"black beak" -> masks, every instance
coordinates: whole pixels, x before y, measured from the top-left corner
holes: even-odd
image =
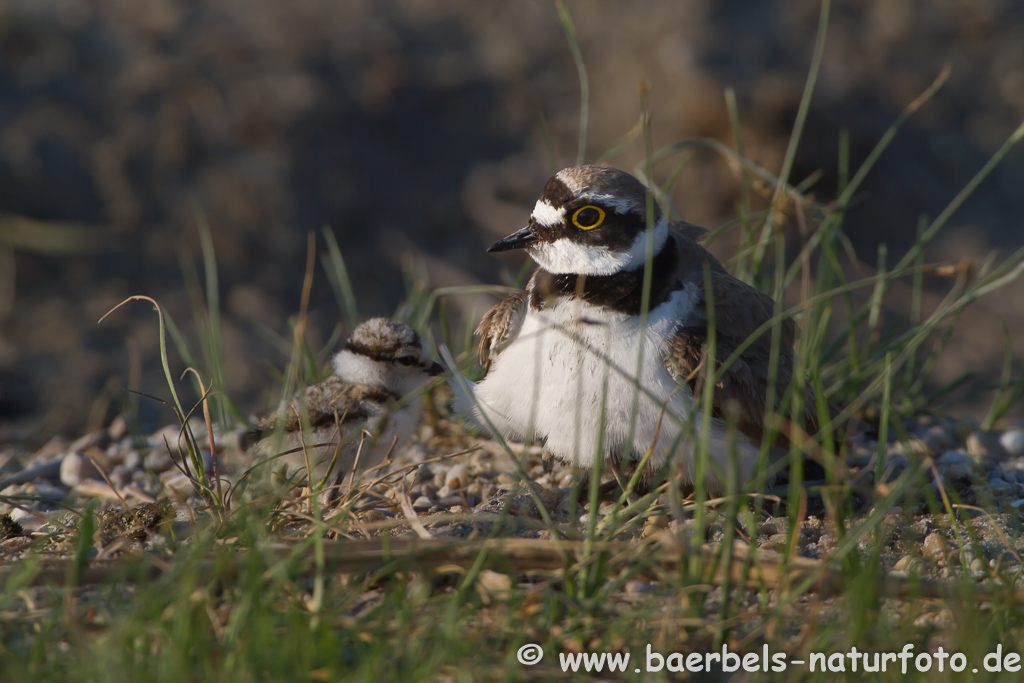
[[[532,245],[538,241],[538,237],[530,225],[492,244],[487,250],[487,252],[497,252],[528,247]]]
[[[426,371],[428,375],[433,376],[437,376],[443,374],[445,370],[444,366],[434,361],[431,366],[428,367]]]

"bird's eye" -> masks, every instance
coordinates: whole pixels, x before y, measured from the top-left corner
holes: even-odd
[[[404,356],[397,359],[398,362],[404,366],[411,366],[417,364],[417,358],[413,356]]]
[[[575,226],[583,230],[589,230],[598,227],[605,219],[605,211],[599,207],[592,205],[586,205],[575,212],[572,217],[572,221]]]

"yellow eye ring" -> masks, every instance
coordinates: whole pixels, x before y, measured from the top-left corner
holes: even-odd
[[[582,230],[590,230],[599,226],[604,222],[606,215],[605,211],[601,207],[593,205],[586,205],[575,211],[572,217],[572,223],[578,228]],[[583,221],[581,221],[581,213]]]

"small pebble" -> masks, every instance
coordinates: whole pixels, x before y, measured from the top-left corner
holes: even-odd
[[[934,455],[939,455],[956,447],[953,433],[943,425],[934,425],[927,428],[921,436],[921,440],[929,452]]]
[[[413,508],[415,511],[420,512],[428,510],[434,505],[433,501],[425,496],[421,496],[413,502]]]
[[[788,521],[786,518],[778,517],[771,517],[764,521],[759,528],[759,532],[769,536],[786,532],[788,527]]]
[[[909,461],[901,455],[894,456],[886,456],[885,469],[891,472],[890,477],[890,481],[899,476],[909,465]]]
[[[908,555],[905,555],[898,560],[894,566],[894,571],[907,572],[917,569],[920,563],[917,559]]]
[[[66,455],[61,463],[60,470],[60,480],[66,486],[72,488],[85,479],[100,479],[100,474],[98,469],[92,461],[87,457],[79,453],[74,452]]]
[[[173,461],[171,455],[164,446],[156,447],[146,455],[143,462],[146,470],[157,472],[165,472],[173,469]]]
[[[123,415],[119,415],[113,419],[107,429],[107,433],[110,438],[115,441],[119,441],[127,435],[128,431],[128,424]]]
[[[653,590],[652,585],[648,582],[640,579],[631,579],[624,584],[624,589],[627,594],[638,595],[650,594]]]
[[[947,545],[945,537],[935,531],[926,537],[923,544],[923,553],[928,557],[937,560],[944,557]]]
[[[512,585],[511,578],[506,574],[490,570],[484,570],[478,573],[476,587],[481,596],[486,602],[492,598],[499,599],[507,599],[510,593]]]
[[[112,483],[119,487],[122,487],[128,484],[131,480],[133,470],[123,465],[118,465],[109,473],[109,477]]]
[[[944,474],[946,478],[953,480],[969,478],[973,474],[974,468],[974,461],[968,454],[961,451],[952,450],[945,453],[940,457],[936,463],[939,470]]]
[[[468,484],[469,478],[469,471],[465,464],[457,464],[450,467],[445,476],[444,484],[456,490],[461,488]]]
[[[780,533],[771,535],[760,547],[767,549],[773,549],[779,551],[784,550],[788,545],[788,538],[786,534]]]
[[[1013,495],[1016,489],[1015,485],[1009,483],[1000,479],[993,479],[989,481],[989,488],[993,496],[1001,497],[1005,497]]]
[[[1009,429],[1000,436],[1000,444],[1009,456],[1018,457],[1024,455],[1024,429],[1016,428],[1014,429]]]
[[[10,514],[11,519],[20,524],[26,534],[27,533],[38,530],[44,526],[49,522],[49,518],[35,514],[31,511],[18,508],[13,510]]]
[[[105,431],[97,431],[85,435],[73,441],[68,450],[80,452],[95,448],[105,449],[110,442],[110,435]]]
[[[195,492],[191,482],[187,476],[182,473],[175,470],[176,471],[165,472],[160,478],[168,494],[176,500],[183,502],[189,499]]]
[[[139,451],[134,449],[125,453],[122,459],[122,465],[130,469],[139,469],[142,465],[142,457]]]
[[[1007,453],[1001,444],[1000,437],[997,433],[976,431],[968,435],[965,443],[969,454],[979,465],[987,466],[1003,460],[1007,457]]]

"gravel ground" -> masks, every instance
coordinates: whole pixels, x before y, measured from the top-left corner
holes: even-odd
[[[934,462],[934,470],[923,469],[923,487],[909,487],[880,523],[883,564],[892,571],[944,579],[966,570],[981,580],[997,569],[1014,570],[1024,552],[1024,422],[984,433],[972,420],[920,418],[888,434],[882,478],[873,486],[879,448],[877,435],[866,431],[852,437],[847,462],[856,495],[855,517],[871,513],[873,496],[882,495],[907,467],[920,467],[925,455]],[[178,427],[172,424],[145,437],[130,434],[120,418],[109,427],[69,442],[56,438],[35,453],[4,451],[0,479],[0,558],[10,562],[20,557],[34,537],[75,527],[78,518],[66,509],[82,510],[93,500],[101,511],[95,554],[108,558],[127,546],[156,551],[166,549],[166,523],[185,534],[206,507],[186,476],[175,465],[182,453],[166,446],[177,442]],[[505,535],[549,538],[530,494],[516,484],[515,467],[508,454],[494,441],[469,435],[462,426],[434,412],[425,419],[417,437],[393,459],[391,486],[377,486],[356,505],[359,523],[379,530],[373,533],[412,534],[399,496],[406,496],[426,532],[435,537],[466,537],[491,530],[488,516],[497,516],[506,505],[513,518],[503,527]],[[575,476],[571,468],[545,455],[542,448],[514,446],[523,453],[522,463],[556,524],[585,528],[587,505],[579,504],[577,521],[570,518],[570,490]],[[813,494],[795,541],[801,557],[825,559],[838,542]],[[239,432],[213,433],[219,472],[232,483],[252,464],[237,448]],[[763,513],[752,544],[777,551],[787,546],[789,517]],[[961,531],[977,541],[960,553],[949,516],[932,512],[944,494],[969,507],[960,511]],[[636,529],[637,538],[666,529],[675,536],[693,534],[693,520],[668,521],[668,515],[654,515]],[[720,522],[702,532],[711,543],[723,538]],[[209,443],[203,423],[196,421],[191,425],[200,445]],[[282,525],[280,532],[308,527],[302,520]],[[203,450],[203,462],[212,475],[213,458]],[[300,504],[286,495],[285,510],[301,508]],[[598,514],[609,514],[614,503],[605,499]],[[69,551],[58,542],[49,549],[59,555]]]

